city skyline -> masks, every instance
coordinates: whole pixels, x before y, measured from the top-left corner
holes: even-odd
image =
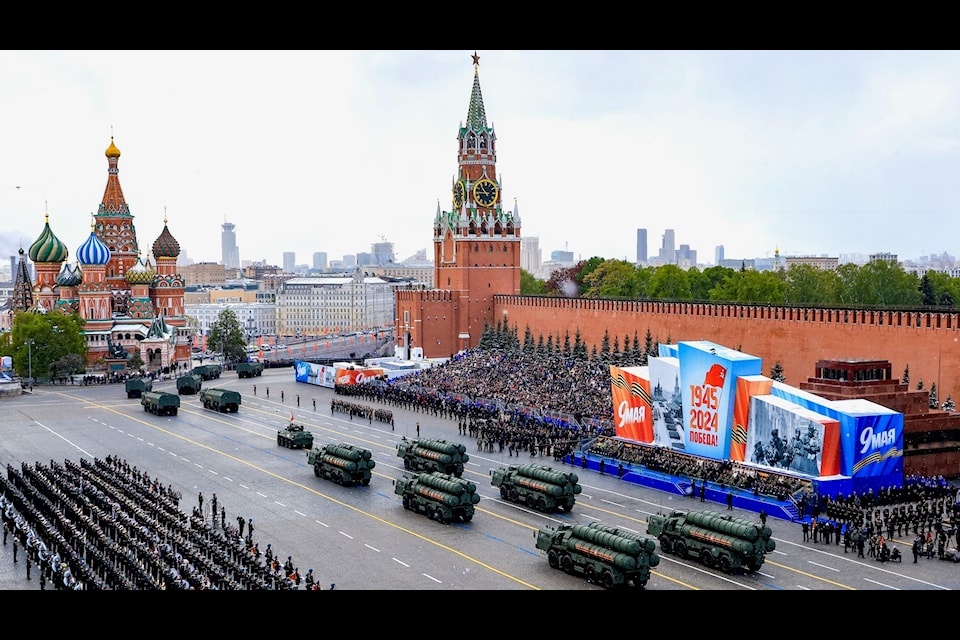
[[[959,52],[477,51],[489,121],[496,131],[504,207],[518,206],[526,235],[539,237],[543,252],[570,250],[578,258],[634,259],[636,228],[649,229],[653,256],[659,234],[668,227],[706,263],[721,243],[728,257],[770,257],[778,247],[782,255],[897,253],[903,260],[958,250],[941,240],[959,235],[953,209],[960,196],[951,168],[960,161],[954,134],[960,102]],[[235,224],[242,260],[281,263],[283,251],[294,251],[306,263],[314,252],[361,251],[385,234],[401,260],[431,246],[436,208],[448,209],[455,164],[455,132],[467,113],[465,94],[472,80],[472,51],[97,52],[93,51],[7,51],[0,54],[1,105],[6,115],[0,134],[10,152],[0,163],[7,184],[0,185],[0,253],[14,255],[38,236],[49,213],[51,227],[73,254],[84,239],[101,196],[111,135],[121,152],[119,172],[140,238],[155,239],[166,221],[192,261],[220,261],[220,226],[225,219]],[[270,101],[257,102],[250,86]]]

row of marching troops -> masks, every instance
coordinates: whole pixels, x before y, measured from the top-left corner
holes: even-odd
[[[871,531],[884,532],[891,538],[913,534],[914,536],[925,533],[938,532],[943,528],[943,523],[953,520],[953,505],[943,498],[921,498],[914,502],[886,505],[881,508],[869,508],[857,505],[851,502],[828,499],[826,506],[826,518],[839,522],[849,523],[856,527],[863,527]]]
[[[57,590],[294,590],[299,588],[296,577],[274,568],[251,550],[252,536],[245,540],[236,530],[219,530],[197,517],[189,517],[178,510],[177,501],[144,474],[133,474],[126,463],[108,456],[109,462],[102,460],[57,463],[51,459],[50,465],[22,463],[19,469],[8,463],[6,477],[0,476],[0,507],[5,531],[11,532],[40,574],[41,588],[49,581]],[[315,582],[311,569],[309,582]]]

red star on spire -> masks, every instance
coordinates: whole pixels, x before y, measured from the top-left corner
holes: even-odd
[[[479,57],[475,51],[473,55],[472,56],[474,66],[479,64]]]

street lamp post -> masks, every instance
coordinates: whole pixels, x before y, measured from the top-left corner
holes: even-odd
[[[32,344],[34,343],[34,339],[28,338],[25,343],[28,347],[28,377],[29,387],[32,393],[33,387],[32,364]]]

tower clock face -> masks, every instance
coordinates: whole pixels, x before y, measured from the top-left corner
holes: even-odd
[[[453,191],[453,201],[456,208],[458,208],[462,206],[466,196],[466,190],[462,181],[458,181],[455,185]]]
[[[486,178],[480,180],[474,185],[473,192],[474,200],[481,206],[490,207],[497,201],[498,193],[498,187],[494,182]]]

